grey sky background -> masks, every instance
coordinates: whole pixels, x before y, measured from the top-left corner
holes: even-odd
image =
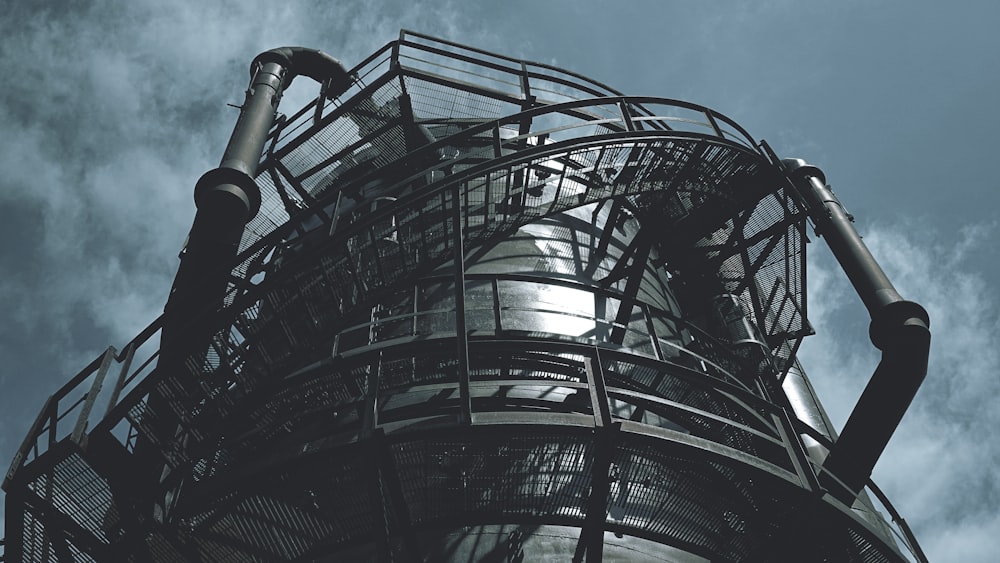
[[[807,3],[788,0],[718,3],[660,1],[352,2],[217,2],[209,6],[161,1],[10,1],[0,22],[0,67],[6,75],[0,94],[0,463],[7,464],[45,398],[110,345],[123,345],[161,312],[177,263],[177,255],[194,215],[192,188],[201,173],[216,166],[237,115],[226,103],[241,103],[250,59],[263,50],[288,44],[320,48],[352,66],[406,28],[573,70],[631,94],[680,98],[708,106],[733,118],[758,138],[767,139],[781,157],[802,157],[822,168],[901,294],[923,304],[931,312],[934,337],[930,373],[873,476],[914,529],[931,561],[993,562],[1000,547],[1000,439],[1000,318],[996,163],[1000,80],[1000,3],[867,2]],[[810,318],[819,333],[807,340],[801,358],[836,426],[841,427],[879,359],[867,339],[867,314],[821,241],[810,244]],[[302,80],[281,107],[288,114],[316,93]]]

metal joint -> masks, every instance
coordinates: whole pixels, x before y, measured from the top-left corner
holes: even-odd
[[[248,219],[254,217],[260,209],[261,203],[261,192],[253,178],[245,172],[231,168],[220,167],[207,171],[198,181],[195,187],[194,196],[196,207],[201,208],[205,205],[210,195],[219,192],[229,193],[242,201],[246,207]]]
[[[356,78],[347,71],[340,61],[319,50],[300,47],[281,47],[266,51],[258,55],[251,64],[251,75],[255,75],[255,69],[268,63],[275,63],[287,70],[282,88],[287,88],[295,77],[300,75],[309,77],[318,82],[330,81],[330,86],[326,90],[327,97],[332,99],[338,96],[349,88]]]

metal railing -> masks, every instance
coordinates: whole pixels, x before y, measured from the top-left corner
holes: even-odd
[[[5,482],[5,487],[21,467],[32,462],[57,442],[68,439],[84,445],[92,420],[114,410],[121,412],[121,405],[141,400],[145,394],[142,389],[129,393],[152,374],[157,352],[148,346],[159,332],[159,318],[119,352],[110,347],[67,383],[47,401],[18,451]],[[808,488],[824,470],[819,464],[793,452],[803,450],[793,434],[808,435],[829,449],[833,444],[818,432],[794,418],[783,435],[781,420],[788,417],[784,410],[740,388],[731,387],[724,394],[745,404],[752,411],[761,411],[771,418],[769,436],[742,424],[720,418],[716,415],[625,389],[608,386],[608,396],[627,401],[650,401],[670,410],[708,417],[777,444],[785,443],[792,465],[799,469],[802,486]],[[912,561],[926,563],[926,559],[907,524],[874,483],[869,481],[865,490],[875,497],[891,519],[891,532],[903,549],[902,553]],[[482,419],[484,423],[504,422],[502,413],[495,413],[490,417]],[[104,382],[108,375],[113,373],[117,363],[118,373],[113,384],[105,389]],[[565,343],[557,345],[567,349],[594,350],[592,347]],[[699,380],[693,375],[687,379],[703,386],[709,385],[708,380]],[[610,349],[603,352],[610,362],[618,353]],[[630,357],[659,366],[660,361],[653,358],[642,359]],[[857,522],[873,527],[860,512]],[[109,394],[107,403],[98,400],[102,390]],[[552,384],[566,386],[566,382],[553,380]],[[780,473],[779,465],[768,471]],[[828,495],[827,502],[840,504]],[[843,507],[844,511],[851,512],[850,507]],[[530,382],[539,385],[545,381]],[[720,381],[709,386],[719,386]],[[130,367],[138,361],[138,367]],[[489,384],[481,381],[477,385]]]
[[[119,351],[113,347],[108,348],[47,399],[16,452],[3,481],[3,489],[7,490],[19,470],[42,455],[55,445],[65,439],[69,439],[79,444],[85,444],[88,432],[122,402],[135,399],[128,393],[154,371],[159,351],[156,342],[162,320],[160,316]],[[106,385],[107,377],[117,371],[113,381]],[[131,367],[138,362],[138,368]]]

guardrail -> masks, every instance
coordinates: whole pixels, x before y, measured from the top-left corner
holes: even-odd
[[[5,490],[20,468],[32,462],[60,440],[70,439],[84,446],[91,423],[122,404],[142,400],[144,393],[128,394],[152,373],[157,355],[154,338],[159,332],[159,318],[118,352],[112,346],[96,358],[47,400],[18,451],[4,481]],[[908,525],[877,486],[870,479],[865,489],[879,503],[869,505],[866,498],[854,508],[844,507],[848,511],[854,511],[866,522],[864,511],[883,509],[890,517],[889,530],[902,548],[902,554],[917,563],[927,563],[926,558]],[[834,445],[816,430],[795,419],[782,423],[787,416],[783,410],[738,387],[729,386],[726,393],[735,400],[744,401],[748,408],[764,412],[771,417],[771,425],[780,435],[782,427],[787,431],[781,440],[786,442],[796,434],[807,435],[829,449]],[[637,399],[661,404],[667,408],[713,418],[743,431],[757,432],[744,426],[705,412],[615,387],[608,387],[608,396],[628,402]],[[823,470],[821,465],[801,455],[789,454],[793,464],[800,473],[807,475],[803,479],[818,485],[817,477]],[[110,386],[105,385],[108,376],[115,373],[117,366],[117,376]],[[774,437],[759,435],[767,440],[776,443]],[[659,363],[654,357],[640,361]],[[564,343],[569,349],[580,346]],[[562,386],[566,382],[551,382]],[[792,448],[801,454],[801,448]],[[138,367],[130,367],[138,361]]]
[[[845,506],[831,497],[829,502],[844,506],[845,510],[854,512],[862,519],[868,520],[864,513],[868,511],[873,512],[878,521],[885,524],[898,545],[902,545],[901,553],[915,563],[929,563],[915,536],[909,526],[881,490],[872,480],[868,479],[854,507]],[[792,420],[795,431],[802,435],[810,437],[829,451],[834,447],[834,442],[817,430],[797,419]],[[848,488],[841,480],[827,471],[822,464],[810,458],[808,462],[812,473],[816,476],[823,474],[833,482],[843,487]],[[880,506],[890,517],[889,521],[885,519],[879,511]],[[871,501],[872,496],[877,501],[877,505]]]
[[[69,439],[84,445],[92,421],[100,418],[122,404],[143,400],[144,393],[128,394],[152,373],[158,352],[154,346],[160,318],[117,352],[112,346],[96,358],[47,400],[16,455],[4,482],[4,489],[19,469],[44,454],[47,449],[62,440]],[[821,465],[805,457],[801,445],[795,448],[795,434],[807,435],[829,449],[834,445],[819,432],[796,419],[790,419],[784,410],[739,387],[728,385],[725,394],[748,408],[766,414],[762,428],[773,428],[763,435],[757,430],[710,413],[626,389],[609,386],[608,396],[624,402],[650,401],[670,410],[708,417],[776,444],[785,442],[792,465],[800,474],[801,479],[818,487],[817,476],[824,471]],[[863,512],[883,510],[890,516],[889,530],[902,548],[902,554],[917,563],[927,563],[926,558],[908,525],[877,486],[870,479],[865,488],[879,504],[871,504],[865,496],[854,508],[844,506],[843,510],[856,512],[860,519],[872,525]],[[590,346],[561,343],[566,349],[601,350]],[[110,386],[104,386],[108,376],[115,373],[116,366],[118,375]],[[634,358],[635,360],[659,365],[660,361],[653,358]],[[613,354],[616,358],[618,353],[612,350],[605,350],[604,354]],[[552,384],[566,386],[565,382],[552,381]],[[545,381],[525,382],[536,385]],[[139,365],[132,370],[132,365],[138,361]]]
[[[162,320],[160,316],[119,351],[113,347],[108,348],[47,399],[17,451],[5,476],[2,488],[6,490],[20,469],[40,456],[57,443],[68,438],[79,444],[85,444],[88,431],[111,412],[113,408],[127,398],[130,391],[153,372],[158,354],[158,336]],[[108,375],[116,372],[114,381],[106,385]],[[137,361],[138,367],[131,369]]]

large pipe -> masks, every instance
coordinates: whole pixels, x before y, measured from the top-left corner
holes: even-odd
[[[852,219],[827,184],[822,171],[800,159],[785,159],[783,163],[789,177],[802,197],[818,234],[824,238],[868,310],[871,318],[869,333],[872,343],[882,351],[882,358],[824,464],[824,468],[846,485],[847,491],[828,478],[823,481],[833,495],[850,505],[870,477],[872,470],[926,375],[930,342],[929,319],[926,311],[919,304],[903,299],[893,286],[853,226]]]
[[[352,79],[339,61],[320,51],[295,47],[284,47],[260,53],[250,66],[251,80],[241,112],[219,166],[205,173],[197,183],[194,193],[197,211],[166,306],[161,349],[161,362],[179,360],[192,351],[191,347],[206,343],[211,330],[210,323],[201,322],[201,315],[221,304],[246,223],[257,214],[261,201],[260,191],[254,180],[267,137],[274,122],[280,98],[295,76],[303,75],[324,83],[324,90],[329,97],[337,96],[350,86]]]

